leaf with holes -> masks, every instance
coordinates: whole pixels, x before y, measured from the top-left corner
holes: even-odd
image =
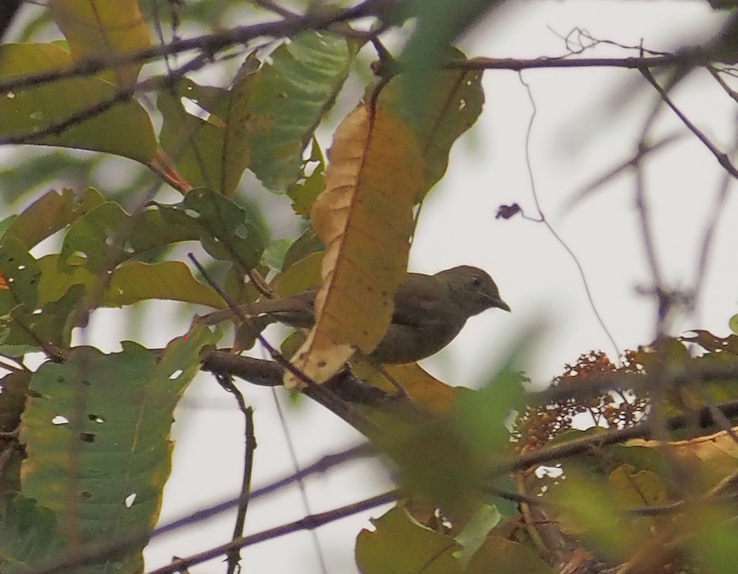
[[[29,371],[16,371],[4,375],[0,380],[0,434],[0,449],[4,454],[3,471],[0,475],[0,496],[13,492],[20,492],[20,465],[24,455],[22,446],[18,444],[12,433],[18,428],[25,406],[31,374]],[[0,541],[4,538],[0,527]]]
[[[71,272],[69,260],[75,256],[85,257],[87,269],[96,274],[110,271],[109,266],[122,263],[132,258],[139,257],[149,252],[181,242],[198,240],[202,232],[199,226],[187,220],[173,221],[166,221],[156,207],[145,210],[137,215],[130,215],[116,202],[109,201],[96,206],[72,224],[65,235],[59,257],[59,265],[65,272]]]
[[[74,347],[65,363],[45,363],[32,375],[31,392],[21,426],[21,440],[26,446],[28,456],[22,467],[22,492],[56,513],[68,541],[99,542],[118,539],[127,534],[146,534],[154,527],[159,513],[164,486],[171,470],[172,445],[170,435],[174,409],[180,397],[200,367],[200,353],[205,346],[213,344],[217,338],[206,328],[195,327],[185,336],[173,340],[159,357],[137,344],[124,341],[122,352],[106,355],[91,347]],[[122,563],[120,572],[140,572],[143,568],[141,552],[144,544],[140,543],[115,560]]]
[[[0,290],[0,315],[4,315],[17,306],[24,305],[29,312],[35,310],[38,302],[38,286],[41,273],[36,260],[28,251],[26,247],[18,240],[12,237],[5,237],[0,244],[0,273],[4,279],[8,288]]]
[[[452,144],[475,123],[481,114],[484,102],[484,93],[481,83],[483,74],[482,70],[435,70],[427,72],[430,80],[424,92],[421,106],[407,97],[413,80],[405,75],[395,76],[380,92],[377,104],[380,109],[387,109],[399,115],[412,126],[422,150],[425,163],[425,193],[441,179],[447,168]],[[448,56],[455,59],[465,59],[465,55],[459,50],[453,48],[448,51]]]
[[[364,528],[357,537],[356,558],[360,571],[364,574],[385,574],[389,573],[418,574],[462,574],[463,570],[453,553],[461,550],[461,546],[451,537],[435,531],[422,525],[411,517],[404,508],[395,507],[380,517],[371,521],[376,530],[370,531]]]
[[[313,138],[310,157],[302,162],[301,176],[287,188],[287,194],[292,200],[292,209],[298,214],[306,218],[310,216],[312,207],[316,199],[325,188],[325,174],[326,162],[319,144],[315,138]]]
[[[82,284],[77,284],[70,287],[60,299],[45,303],[42,308],[30,311],[25,306],[12,309],[8,323],[9,330],[0,347],[0,352],[10,356],[20,357],[27,352],[41,350],[59,355],[70,345],[75,312],[83,306],[87,289]]]
[[[317,126],[332,105],[346,78],[359,46],[344,36],[323,31],[306,31],[296,36],[273,51],[257,73],[258,80],[251,95],[248,136],[251,149],[250,168],[268,189],[283,191],[298,179],[305,149]]]
[[[164,150],[175,163],[179,172],[192,187],[207,187],[227,196],[233,196],[245,169],[249,166],[249,145],[247,129],[249,114],[249,99],[255,80],[254,71],[257,65],[256,59],[248,58],[239,72],[230,90],[199,85],[189,78],[182,79],[169,90],[164,90],[158,95],[157,106],[164,119],[160,136],[161,144]],[[196,115],[184,104],[188,101],[199,107],[201,112]]]
[[[184,226],[194,226],[199,229],[201,242],[206,251],[214,258],[237,263],[243,269],[252,269],[258,264],[265,247],[265,240],[259,231],[251,222],[247,211],[229,199],[208,189],[198,189],[188,193],[182,203],[175,206],[158,206],[166,223]]]
[[[331,107],[346,78],[357,51],[356,43],[341,36],[322,31],[307,31],[282,44],[261,61],[255,52],[248,55],[229,89],[200,85],[188,78],[184,78],[158,96],[157,106],[164,119],[160,137],[163,148],[176,164],[179,171],[193,187],[208,187],[228,196],[233,194],[246,168],[250,168],[268,189],[283,191],[299,179],[303,152],[319,123]]]

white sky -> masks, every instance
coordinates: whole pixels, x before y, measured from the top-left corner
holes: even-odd
[[[527,92],[515,72],[493,71],[485,73],[486,107],[478,125],[454,147],[448,172],[424,206],[411,258],[411,270],[433,272],[464,262],[485,268],[494,276],[513,313],[489,312],[471,320],[462,334],[443,353],[424,364],[449,384],[482,385],[498,360],[530,326],[545,322],[547,330],[527,370],[540,385],[561,372],[563,365],[594,348],[614,352],[593,314],[573,260],[542,225],[515,218],[509,221],[493,219],[499,205],[516,202],[535,215],[525,160],[525,135],[532,111]],[[638,72],[612,69],[526,70],[538,111],[531,142],[531,161],[538,194],[546,215],[582,264],[600,313],[621,349],[648,343],[653,335],[654,303],[635,294],[635,287],[650,285],[637,220],[632,176],[623,176],[566,213],[562,205],[584,185],[633,155],[646,106],[655,94],[645,87],[633,106],[616,110],[608,100],[624,82],[638,77]],[[664,51],[705,31],[717,20],[704,2],[590,2],[529,2],[467,38],[465,49],[469,55],[527,58],[565,53],[561,36],[579,26],[595,37]],[[177,413],[174,473],[166,490],[162,519],[164,523],[239,493],[243,424],[234,402],[217,387],[209,376],[200,376]],[[723,174],[713,157],[689,134],[647,165],[647,194],[652,208],[659,259],[670,287],[692,287],[704,226]],[[683,321],[677,328],[701,327],[726,336],[728,318],[738,310],[738,270],[733,259],[737,238],[732,226],[738,206],[731,196],[725,207],[716,239],[699,316]],[[302,466],[358,441],[360,436],[329,412],[306,401],[295,408],[285,404],[287,427]],[[247,402],[254,407],[258,445],[253,483],[255,488],[294,472],[286,450],[285,432],[275,410],[273,391],[240,383]],[[308,480],[308,495],[313,513],[328,510],[386,490],[390,485],[379,467],[365,463]],[[728,151],[735,137],[733,102],[711,81],[693,81],[677,93],[676,100],[718,146]],[[245,570],[252,572],[320,572],[316,551],[309,533],[300,533],[243,550]],[[234,518],[230,515],[156,542],[147,551],[147,570],[229,540]],[[318,536],[330,573],[355,573],[353,554],[355,536],[379,510],[318,529]],[[252,503],[247,519],[247,534],[303,517],[304,509],[296,489],[289,489],[269,499]],[[170,338],[165,332],[143,328],[145,344],[162,345]],[[656,133],[685,132],[669,111]],[[607,47],[584,55],[623,57],[637,54]],[[191,568],[194,573],[225,572],[220,560]],[[161,304],[150,326],[167,324],[171,308]]]

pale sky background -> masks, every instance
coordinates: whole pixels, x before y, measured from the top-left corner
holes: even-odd
[[[411,257],[411,270],[433,272],[462,263],[483,267],[494,276],[513,314],[491,311],[473,319],[445,352],[425,362],[426,367],[449,384],[482,386],[499,361],[528,327],[544,321],[549,326],[526,368],[536,384],[543,385],[581,354],[598,348],[615,357],[611,344],[595,319],[574,261],[543,225],[517,218],[507,221],[494,219],[498,206],[518,202],[529,215],[536,216],[525,159],[525,137],[532,110],[528,94],[516,72],[488,71],[485,75],[486,109],[476,126],[455,145],[447,174],[424,205]],[[633,155],[644,114],[654,100],[654,92],[644,86],[630,106],[618,109],[610,99],[624,83],[638,78],[638,72],[617,69],[557,69],[524,71],[538,109],[531,138],[531,163],[544,214],[581,262],[599,311],[622,351],[651,341],[654,321],[654,302],[636,294],[636,287],[650,285],[634,204],[633,178],[627,175],[601,189],[569,212],[563,206],[584,185]],[[563,37],[578,26],[597,38],[663,51],[708,32],[721,19],[703,2],[610,1],[521,2],[466,38],[463,45],[469,56],[532,58],[565,54]],[[167,522],[238,494],[244,424],[233,400],[222,392],[209,375],[201,375],[189,390],[176,415],[174,473],[167,487],[161,521]],[[706,222],[723,173],[714,158],[690,133],[647,163],[647,192],[657,233],[658,256],[670,287],[687,288],[693,286]],[[285,444],[288,432],[302,466],[359,441],[362,437],[332,414],[306,400],[296,406],[287,404],[284,393],[240,383],[247,402],[254,407],[257,439],[253,485],[259,487],[294,472]],[[738,311],[738,271],[735,260],[737,203],[731,196],[721,217],[698,315],[679,322],[674,333],[697,326],[727,336],[727,320]],[[392,487],[380,466],[364,462],[310,479],[306,484],[311,512],[321,512],[369,497]],[[677,92],[676,101],[719,147],[729,151],[735,140],[735,104],[704,73]],[[302,532],[243,550],[245,571],[272,574],[321,571],[311,534]],[[147,551],[147,570],[230,540],[233,515],[156,541]],[[382,508],[317,530],[328,573],[355,573],[353,550],[356,536]],[[306,513],[296,488],[252,503],[247,518],[247,534],[303,517]],[[174,307],[159,305],[141,332],[144,345],[163,346],[174,334],[161,329],[174,315]],[[88,340],[107,340],[114,351],[118,341],[104,312],[99,312]],[[686,132],[671,112],[665,112],[656,133]],[[586,52],[585,56],[635,57],[635,52],[606,47]],[[192,573],[224,573],[221,559],[191,568]],[[279,399],[287,422],[284,428],[274,407]]]

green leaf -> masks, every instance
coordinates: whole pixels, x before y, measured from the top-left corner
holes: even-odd
[[[510,434],[506,423],[513,412],[523,410],[526,399],[526,392],[523,386],[525,380],[521,374],[508,370],[502,370],[489,385],[478,391],[461,388],[457,389],[457,398],[454,403],[451,418],[455,431],[476,455],[484,459],[490,456],[499,455],[504,451],[509,441]]]
[[[182,203],[175,206],[158,206],[166,223],[180,225],[184,227],[194,225],[200,230],[200,238],[203,246],[210,255],[217,259],[236,262],[242,269],[252,269],[258,264],[264,249],[264,240],[256,228],[249,220],[247,211],[229,199],[208,189],[198,189],[188,193]]]
[[[292,206],[294,211],[305,218],[309,218],[311,213],[312,206],[318,196],[325,188],[325,176],[326,162],[324,156],[317,140],[313,137],[310,157],[302,163],[301,173],[301,177],[291,184],[287,190],[287,194],[292,200]]]
[[[729,508],[703,504],[688,513],[681,522],[681,529],[690,546],[692,567],[689,571],[696,572],[705,572],[711,574],[734,574],[736,565],[735,549],[738,542],[738,529],[735,524]]]
[[[233,194],[245,170],[248,166],[269,189],[284,190],[299,178],[303,151],[320,121],[331,107],[347,76],[357,48],[341,36],[323,32],[308,31],[297,36],[271,53],[267,62],[260,62],[254,52],[246,58],[230,89],[201,86],[186,77],[158,96],[157,105],[164,118],[160,139],[164,149],[175,162],[180,173],[194,187],[208,187],[228,197]],[[202,113],[196,115],[185,107],[183,100],[198,105]]]
[[[86,267],[95,274],[109,271],[110,266],[164,247],[185,241],[197,241],[202,233],[201,226],[192,221],[185,219],[174,221],[165,220],[157,208],[148,209],[135,216],[128,215],[119,204],[111,201],[100,204],[73,223],[65,235],[58,262],[67,272],[70,259],[75,255],[82,255],[86,260]]]
[[[313,254],[325,252],[325,247],[322,241],[315,233],[313,227],[308,227],[304,232],[291,246],[287,253],[286,253],[282,271],[286,271],[297,262]]]
[[[12,237],[5,237],[0,244],[0,271],[4,284],[0,283],[0,316],[9,313],[11,309],[19,305],[24,305],[27,311],[31,312],[35,310],[38,303],[38,288],[41,272],[35,259],[20,241]]]
[[[479,550],[475,553],[466,569],[464,574],[487,574],[491,573],[498,574],[556,574],[554,570],[541,560],[531,549],[524,545],[498,536],[489,536]]]
[[[261,263],[270,269],[274,270],[278,270],[282,268],[287,253],[293,242],[291,239],[280,239],[272,242],[263,253]]]
[[[40,310],[29,310],[25,306],[13,309],[9,323],[10,330],[3,342],[2,348],[5,352],[14,356],[18,356],[24,352],[26,348],[42,349],[53,352],[58,355],[63,353],[70,344],[75,311],[83,305],[83,300],[87,290],[84,285],[72,285],[59,300],[46,303]]]
[[[449,45],[469,28],[483,18],[487,12],[494,10],[501,6],[505,0],[457,0],[451,3],[444,0],[416,0],[401,7],[403,17],[416,17],[416,22],[413,34],[407,43],[398,61],[403,72],[410,80],[410,88],[407,94],[409,101],[414,101],[418,109],[423,108],[425,90],[432,86],[434,79],[425,72],[434,71],[439,67]]]
[[[283,191],[299,178],[302,164],[302,155],[318,124],[332,106],[348,74],[358,47],[343,36],[322,31],[308,31],[298,35],[272,52],[269,59],[257,72],[258,80],[251,98],[248,136],[251,148],[251,169],[268,189]]]
[[[185,336],[172,340],[161,357],[134,343],[123,342],[123,352],[106,355],[91,347],[74,347],[65,363],[46,362],[34,373],[21,431],[28,455],[23,472],[23,493],[56,513],[69,541],[77,538],[83,542],[108,541],[129,534],[150,532],[156,522],[160,509],[163,489],[171,470],[172,445],[170,435],[174,409],[185,388],[199,370],[201,350],[207,345],[214,344],[216,338],[208,329],[196,326]],[[123,564],[121,572],[142,572],[142,544],[115,559]]]
[[[468,513],[476,511],[487,500],[486,489],[489,483],[489,468],[506,453],[509,440],[509,432],[506,425],[512,411],[522,409],[525,395],[522,388],[522,378],[514,372],[502,371],[490,385],[478,392],[459,387],[449,415],[431,419],[422,424],[416,423],[404,429],[396,418],[382,422],[381,427],[386,433],[373,439],[399,465],[402,484],[410,493],[424,495],[446,511]]]
[[[375,531],[362,530],[357,538],[356,553],[357,564],[362,574],[462,574],[463,570],[452,554],[461,548],[452,538],[445,536],[418,523],[402,507],[395,507],[379,518],[370,520],[375,527]]]
[[[729,323],[729,327],[734,334],[738,335],[738,315],[734,315],[730,318]]]
[[[254,58],[247,58],[230,90],[200,86],[186,77],[168,90],[163,90],[158,96],[157,105],[164,119],[160,137],[162,147],[174,161],[180,174],[194,187],[207,187],[227,196],[233,195],[246,168],[249,164],[249,145],[248,138],[249,102],[256,78],[253,73],[257,63]],[[183,105],[183,99],[193,102],[208,113],[206,119],[190,114]]]
[[[127,305],[150,299],[158,299],[179,301],[219,308],[225,307],[224,301],[211,287],[200,282],[194,278],[188,266],[178,261],[169,261],[151,264],[134,261],[118,267],[113,274],[109,287],[102,303],[107,306],[118,306]]]
[[[297,294],[316,287],[321,284],[321,275],[320,270],[324,252],[320,252],[312,253],[294,263],[288,268],[277,276],[272,283],[279,295],[285,297]]]
[[[94,178],[93,174],[103,162],[109,160],[108,155],[98,154],[75,157],[62,148],[56,149],[40,146],[35,149],[29,148],[4,169],[0,169],[0,186],[3,202],[10,206],[16,205],[27,197],[35,198],[40,190],[45,190],[57,184],[61,173],[69,174],[78,181],[88,181]]]
[[[6,231],[4,236],[17,238],[28,250],[89,212],[106,201],[97,190],[91,188],[82,193],[77,193],[70,189],[64,189],[60,194],[54,190],[48,192],[17,216]]]
[[[113,97],[116,92],[116,87],[97,78],[86,77],[60,80],[33,87],[18,89],[0,98],[0,115],[3,119],[0,129],[0,139],[30,134],[25,143],[57,146],[110,153],[126,157],[147,164],[155,157],[157,146],[152,124],[148,114],[137,101],[122,102],[102,113],[70,125],[57,133],[34,138],[32,134],[48,127],[67,120],[74,115]],[[6,44],[0,48],[0,80],[17,79],[25,75],[62,69],[73,64],[69,54],[54,44]]]
[[[16,493],[0,496],[0,570],[5,574],[20,574],[32,570],[32,566],[47,559],[60,551],[63,545],[63,540],[59,532],[56,517],[52,511],[37,504],[35,500],[22,497]]]
[[[469,521],[455,538],[464,548],[454,554],[464,569],[467,569],[473,556],[482,546],[485,542],[491,530],[500,523],[502,517],[496,506],[481,505],[474,513]]]
[[[106,290],[99,304],[103,306],[118,307],[150,299],[172,300],[221,308],[226,306],[219,295],[210,287],[196,280],[187,266],[183,262],[173,261],[150,264],[134,261],[119,266],[112,273]],[[72,258],[62,270],[58,264],[58,255],[53,254],[44,257],[38,262],[42,272],[40,291],[40,297],[43,302],[55,301],[75,285],[84,285],[88,291],[97,287],[100,278],[86,266],[86,260],[78,257]]]
[[[69,260],[66,266],[59,265],[59,254],[50,254],[39,259],[37,263],[41,271],[41,278],[39,286],[39,300],[42,305],[59,299],[71,288],[75,285],[83,285],[89,289],[94,286],[100,278],[84,266],[85,260],[81,257],[76,257]]]
[[[583,467],[584,473],[574,464],[568,464],[565,479],[549,494],[548,499],[566,509],[559,517],[564,529],[587,541],[588,548],[604,559],[615,561],[625,560],[628,555],[638,547],[644,536],[644,530],[634,528],[633,522],[628,521],[630,528],[620,528],[628,518],[624,511],[628,504],[614,496],[612,489],[608,486],[606,477],[593,473],[590,469]]]
[[[16,430],[20,422],[25,405],[31,373],[27,371],[17,371],[4,375],[0,381],[0,432],[11,433]],[[9,434],[0,439],[0,449],[4,454],[5,460],[2,473],[0,473],[0,496],[10,492],[20,492],[20,466],[23,455],[23,449],[13,439]],[[0,542],[3,538],[2,532],[0,528]],[[2,515],[0,511],[0,522],[2,522]]]
[[[484,93],[481,83],[483,73],[479,70],[435,70],[427,73],[428,85],[423,89],[422,106],[409,96],[412,86],[413,78],[406,75],[395,76],[382,91],[378,100],[378,105],[402,116],[413,128],[425,156],[426,190],[430,189],[443,175],[447,169],[451,145],[476,122],[481,113],[484,102]],[[456,59],[465,59],[465,55],[455,48],[446,50],[448,55]]]

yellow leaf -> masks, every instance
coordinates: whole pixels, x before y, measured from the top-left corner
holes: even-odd
[[[625,506],[638,507],[665,504],[668,498],[666,487],[660,477],[654,472],[647,470],[637,471],[635,467],[629,464],[623,464],[609,474],[608,481],[610,486],[619,501]]]
[[[87,58],[99,60],[143,50],[151,45],[150,34],[137,0],[118,0],[114,3],[107,0],[50,0],[49,5],[54,19],[67,40],[73,59],[77,61]],[[117,68],[112,74],[105,74],[105,79],[113,82],[122,87],[129,86],[136,82],[142,64],[134,64]]]
[[[409,364],[383,365],[384,369],[399,383],[413,402],[426,408],[432,413],[438,415],[445,415],[449,413],[457,395],[456,388],[438,380],[416,363]],[[360,361],[352,361],[352,370],[360,379],[369,384],[390,391],[396,390],[394,386],[374,365]]]
[[[413,230],[413,206],[423,191],[424,165],[421,151],[411,128],[398,116],[388,111],[373,111],[365,104],[350,114],[337,129],[329,155],[330,163],[326,171],[326,188],[314,204],[311,216],[314,228],[327,248],[321,267],[322,285],[316,301],[316,325],[293,358],[293,364],[316,382],[322,383],[336,373],[357,348],[367,355],[377,346],[389,325],[393,310],[393,295],[406,273],[410,237]],[[304,386],[293,374],[285,375],[285,386],[292,389]]]

